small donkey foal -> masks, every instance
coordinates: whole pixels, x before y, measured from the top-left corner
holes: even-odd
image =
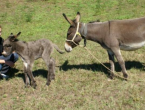
[[[53,44],[52,42],[47,39],[40,39],[36,41],[28,42],[20,41],[16,38],[22,33],[20,31],[17,35],[13,35],[11,32],[11,35],[4,41],[3,46],[4,47],[3,52],[2,54],[6,56],[11,54],[14,51],[20,56],[23,62],[24,66],[24,70],[26,85],[27,87],[30,83],[31,80],[31,87],[32,85],[35,89],[36,85],[37,87],[36,82],[32,73],[32,69],[34,61],[35,60],[39,58],[42,58],[45,62],[48,68],[47,83],[45,84],[50,85],[51,80],[55,79],[55,60],[52,58],[50,58],[51,53],[52,53],[54,47],[60,54],[64,53],[59,49],[57,45]],[[30,77],[30,82],[29,80]]]

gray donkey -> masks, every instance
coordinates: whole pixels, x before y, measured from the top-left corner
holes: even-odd
[[[111,76],[113,79],[115,69],[114,60],[114,56],[115,56],[119,63],[122,70],[123,75],[125,79],[128,77],[127,71],[126,70],[125,63],[122,57],[121,52],[120,50],[124,50],[129,51],[138,49],[144,46],[145,44],[145,17],[138,18],[125,20],[115,20],[102,22],[84,23],[80,22],[81,14],[78,12],[75,19],[73,20],[69,19],[64,13],[63,15],[66,20],[70,25],[67,32],[67,39],[65,43],[65,49],[67,52],[71,52],[73,48],[77,46],[83,38],[86,43],[86,40],[90,40],[100,44],[101,46],[107,50],[110,62],[111,68]]]
[[[47,82],[46,85],[50,85],[51,80],[54,80],[55,78],[55,60],[52,58],[50,58],[51,53],[52,53],[54,47],[60,54],[64,53],[53,43],[50,40],[46,39],[40,39],[36,41],[28,42],[20,41],[16,38],[22,33],[20,31],[17,35],[13,35],[11,32],[11,35],[4,41],[3,46],[4,47],[3,52],[2,54],[6,56],[11,54],[14,51],[20,56],[23,62],[24,66],[24,70],[26,87],[30,84],[32,84],[30,85],[35,88],[37,86],[36,83],[36,82],[32,73],[32,69],[34,61],[35,60],[39,58],[42,58],[45,62],[48,68]],[[30,77],[31,82],[32,83],[30,83],[29,79]]]

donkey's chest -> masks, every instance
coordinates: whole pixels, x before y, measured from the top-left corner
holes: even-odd
[[[121,50],[130,51],[132,51],[140,48],[144,46],[145,45],[145,41],[137,43],[132,43],[128,44],[130,43],[126,44],[121,44],[120,47]]]

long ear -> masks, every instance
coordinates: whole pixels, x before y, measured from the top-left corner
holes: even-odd
[[[21,33],[20,31],[17,35],[13,35],[13,33],[11,33],[10,37],[10,41],[15,41],[15,40]]]
[[[15,37],[12,32],[9,37],[10,41],[14,41],[15,39]]]
[[[74,26],[75,25],[72,20],[71,20],[63,13],[64,18],[66,19],[71,26]]]
[[[81,15],[80,17],[80,12],[77,12],[77,14],[75,20],[77,23],[80,21]]]
[[[21,33],[20,31],[16,36],[18,37]]]

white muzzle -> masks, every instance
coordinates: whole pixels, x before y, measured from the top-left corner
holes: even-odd
[[[72,47],[66,43],[65,44],[65,49],[67,52],[71,52],[72,51]]]
[[[6,51],[4,51],[3,50],[2,55],[7,55]]]

